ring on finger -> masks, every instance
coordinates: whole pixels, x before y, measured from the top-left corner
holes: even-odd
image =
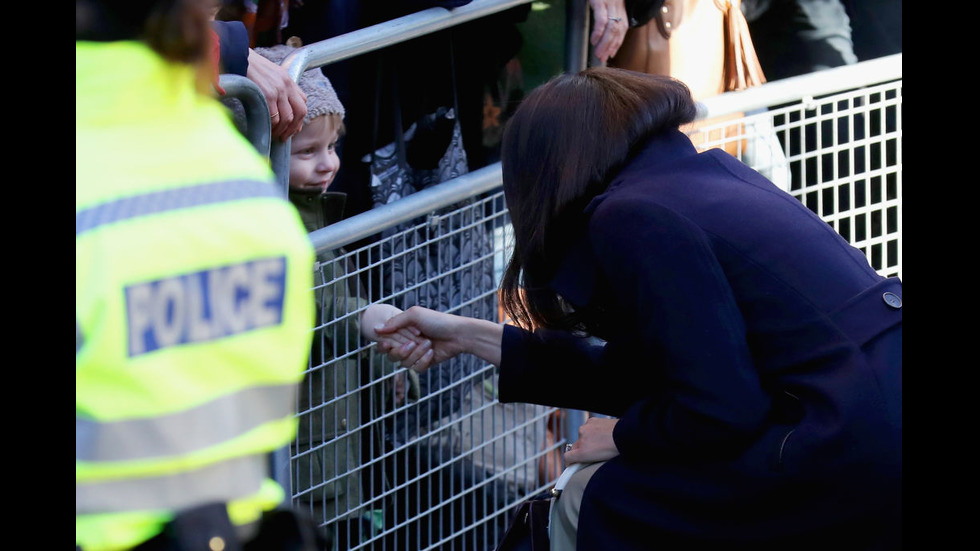
[[[615,22],[619,23],[618,22],[622,21],[622,18],[618,17],[609,17],[609,20]]]

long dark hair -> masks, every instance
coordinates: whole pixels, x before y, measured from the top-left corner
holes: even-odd
[[[507,315],[521,327],[583,328],[558,295],[547,287],[574,234],[584,228],[583,210],[590,200],[605,190],[612,178],[649,137],[693,121],[698,113],[687,85],[669,77],[604,67],[593,67],[575,74],[559,75],[532,91],[522,102],[506,126],[501,145],[503,187],[515,234],[514,251],[501,282],[501,301]]]
[[[209,0],[76,0],[76,41],[88,41],[105,42],[131,40],[142,41],[168,61],[192,64],[205,58],[211,38],[208,10],[215,4]]]

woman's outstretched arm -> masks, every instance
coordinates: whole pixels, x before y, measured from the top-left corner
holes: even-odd
[[[364,328],[365,336],[378,342],[378,346],[390,359],[421,373],[432,366],[464,353],[472,354],[496,366],[500,364],[503,325],[490,321],[439,312],[424,307],[415,306],[389,318],[385,323]],[[399,339],[394,335],[403,334],[406,330],[419,335],[423,341]]]

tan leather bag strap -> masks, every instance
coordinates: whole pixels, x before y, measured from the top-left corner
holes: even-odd
[[[725,91],[741,90],[763,84],[766,80],[751,39],[748,24],[740,8],[741,0],[714,0],[715,5],[723,12],[725,35]]]

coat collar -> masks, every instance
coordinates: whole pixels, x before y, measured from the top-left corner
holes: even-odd
[[[690,157],[698,155],[698,151],[687,134],[675,129],[652,136],[643,145],[639,146],[634,154],[621,171],[612,178],[610,184],[605,191],[593,199],[585,209],[586,215],[590,215],[602,200],[625,182],[635,179],[646,172],[656,172],[669,165]]]
[[[636,179],[640,173],[650,171],[699,153],[687,135],[677,129],[654,135],[638,148],[637,152],[621,171],[613,177],[607,189],[590,201],[585,210],[586,220],[603,200],[625,183]],[[577,236],[571,240],[571,245],[550,283],[551,287],[575,308],[582,308],[590,303],[594,295],[598,278],[597,265],[588,236],[587,227],[581,227]]]
[[[309,192],[297,191],[290,189],[289,198],[291,202],[297,209],[306,228],[308,233],[342,220],[347,197],[346,193],[333,191],[317,192],[319,191]]]

